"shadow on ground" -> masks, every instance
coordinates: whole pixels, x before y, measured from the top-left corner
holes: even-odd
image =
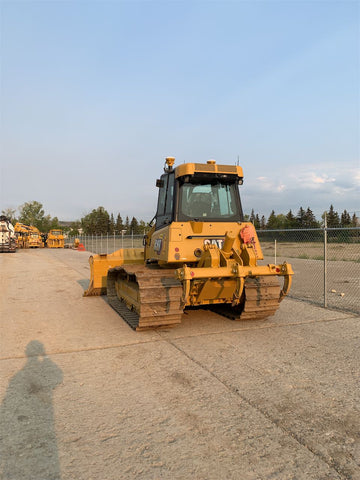
[[[50,359],[46,355],[44,344],[34,339],[26,347],[27,362],[24,367],[11,378],[3,401],[0,408],[0,475],[3,480],[60,480],[61,476],[57,443],[54,421],[53,391],[63,380],[62,370]]]
[[[77,281],[79,285],[83,288],[84,292],[89,286],[89,280],[88,278],[86,279],[81,279]]]

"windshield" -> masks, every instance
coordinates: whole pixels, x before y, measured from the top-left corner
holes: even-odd
[[[242,215],[238,187],[237,183],[222,183],[217,180],[210,183],[193,184],[191,183],[183,183],[180,187],[179,210],[179,221],[192,219],[206,221],[242,221]]]
[[[51,232],[52,235],[57,236],[62,235],[62,232],[61,231],[53,230]]]

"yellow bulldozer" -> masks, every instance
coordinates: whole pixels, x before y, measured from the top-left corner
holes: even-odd
[[[92,255],[89,259],[91,273],[89,286],[84,296],[107,294],[109,303],[132,328],[136,330],[158,327],[169,327],[180,323],[183,309],[193,307],[206,307],[234,320],[254,320],[267,318],[275,313],[281,300],[289,293],[293,271],[289,263],[260,265],[259,261],[264,258],[254,225],[244,221],[238,185],[243,183],[243,169],[239,166],[219,165],[212,159],[205,164],[195,163],[185,163],[174,168],[175,158],[167,156],[163,174],[155,183],[159,189],[157,209],[151,229],[144,237],[144,248],[120,249],[111,254]],[[277,277],[283,277],[282,288]]]
[[[64,237],[63,233],[61,229],[51,229],[48,234],[47,239],[47,247],[50,248],[64,248]]]

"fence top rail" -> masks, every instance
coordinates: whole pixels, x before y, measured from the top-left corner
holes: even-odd
[[[335,231],[352,230],[360,230],[360,227],[327,227],[326,230],[329,231]],[[321,229],[324,230],[324,228]]]
[[[336,231],[360,231],[360,227],[319,227],[317,228],[290,228],[284,229],[257,229],[257,234],[265,233],[270,232],[268,233],[277,232],[313,232]],[[112,236],[121,237],[135,237],[133,238],[139,237],[139,238],[144,236],[144,234],[124,234],[126,235],[112,233],[106,234],[93,234],[86,234],[72,235],[68,237],[82,237],[86,236],[91,237],[91,236],[96,237],[105,237],[109,236],[114,237]]]
[[[143,234],[127,234],[123,235],[118,233],[108,233],[102,234],[104,233],[97,233],[89,234],[81,233],[83,234],[75,235],[71,235],[71,237],[85,237],[83,236],[92,237],[103,237],[103,238],[116,236],[117,237],[137,237],[141,238],[145,235]]]
[[[285,229],[257,229],[257,233],[276,232],[313,232],[311,231],[323,232],[324,230],[329,231],[345,231],[352,230],[354,231],[359,230],[360,232],[360,227],[320,227],[318,228],[307,228]]]

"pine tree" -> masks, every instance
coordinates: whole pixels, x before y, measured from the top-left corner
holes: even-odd
[[[327,227],[330,228],[336,228],[340,226],[340,222],[338,213],[335,211],[333,205],[330,205],[330,208],[328,212],[327,213]]]
[[[278,225],[277,224],[277,219],[274,210],[272,210],[269,217],[267,222],[266,224],[266,228],[269,229],[276,229]]]
[[[115,229],[117,234],[121,234],[124,227],[121,215],[118,213],[115,225]]]
[[[266,219],[264,215],[262,215],[260,222],[260,229],[262,230],[266,229]]]
[[[126,234],[129,234],[130,232],[130,225],[129,218],[127,215],[126,218],[124,229],[126,230]]]
[[[290,209],[286,216],[286,219],[285,224],[286,228],[293,229],[291,228],[296,228],[297,224],[297,221],[294,215],[293,214],[291,209]]]
[[[350,215],[347,211],[348,210],[344,210],[344,211],[341,215],[341,220],[340,222],[342,227],[347,227],[351,226],[352,222]]]
[[[254,222],[255,229],[260,229],[261,227],[259,216],[260,215],[256,214]]]
[[[308,207],[305,213],[304,218],[304,227],[307,228],[314,228],[318,227],[318,223],[316,220],[315,216],[310,208],[311,207]]]
[[[351,226],[354,227],[358,227],[359,225],[359,220],[355,213],[354,213],[352,217]]]
[[[114,217],[113,213],[111,213],[109,223],[109,233],[113,235],[115,232],[115,224]]]
[[[132,219],[130,223],[130,233],[137,235],[139,232],[139,225],[137,219],[134,217],[132,217]]]
[[[297,225],[300,228],[305,228],[305,219],[306,213],[305,211],[301,206],[296,217]]]

